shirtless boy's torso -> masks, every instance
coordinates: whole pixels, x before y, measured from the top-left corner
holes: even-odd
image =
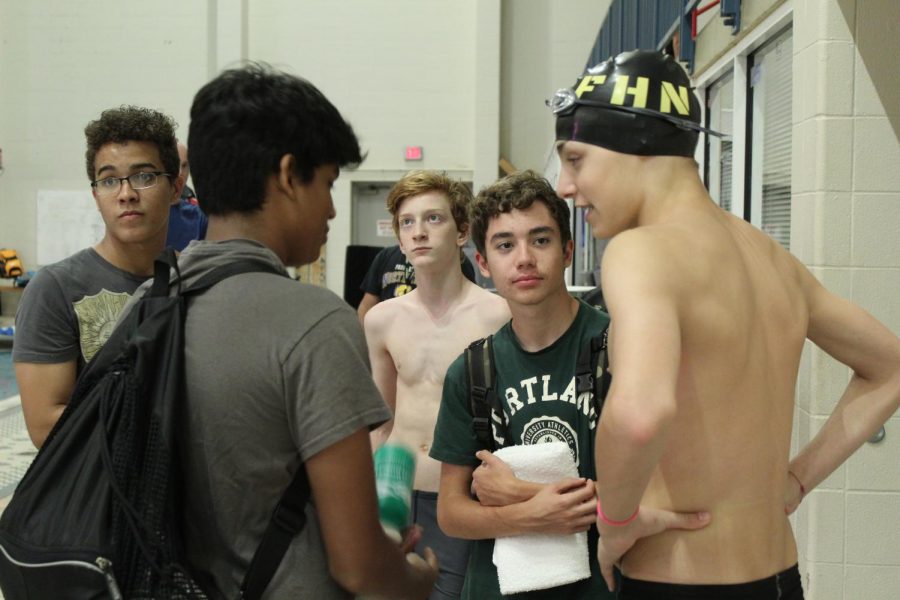
[[[417,457],[412,504],[412,521],[423,530],[422,545],[433,548],[440,562],[440,574],[431,600],[446,600],[459,597],[467,568],[470,545],[468,541],[447,537],[436,522],[440,472],[439,463],[429,456],[441,400],[445,375],[450,364],[470,342],[493,333],[509,320],[509,309],[503,299],[475,285],[464,276],[460,262],[462,247],[467,241],[469,232],[468,209],[472,197],[467,185],[434,171],[410,171],[388,193],[387,205],[401,249],[414,269],[417,287],[407,294],[377,304],[365,314],[364,325],[374,381],[393,413],[393,418],[370,435],[375,449],[387,441],[411,447]]]
[[[656,328],[661,342],[670,341],[680,347],[680,360],[675,370],[674,394],[676,409],[667,432],[667,442],[643,496],[642,505],[678,511],[707,510],[712,516],[710,526],[694,532],[672,530],[639,540],[622,562],[623,571],[634,578],[675,582],[731,583],[757,580],[797,563],[796,548],[784,504],[796,375],[810,310],[796,261],[770,238],[700,197],[692,211],[680,205],[678,215],[664,224],[650,225],[617,236],[604,259],[604,287],[614,320],[610,338],[613,367],[641,351],[651,378],[655,353],[652,348],[638,349],[625,335],[639,326]],[[630,293],[641,284],[633,269],[642,268],[642,281],[652,278],[671,300],[667,305],[654,305],[654,300],[631,302]],[[628,395],[637,392],[625,371],[616,383],[616,393]]]
[[[394,417],[388,440],[405,444],[417,453],[417,465],[414,489],[437,492],[439,487],[440,463],[428,457],[440,403],[444,377],[450,364],[470,342],[494,333],[509,317],[505,300],[462,278],[456,300],[442,314],[434,314],[423,302],[419,288],[405,295],[376,305],[366,317],[367,339],[381,347],[381,355],[370,356],[380,389],[388,389],[393,379]]]

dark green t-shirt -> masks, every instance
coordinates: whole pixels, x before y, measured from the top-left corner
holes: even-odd
[[[496,389],[504,409],[509,440],[498,440],[498,446],[527,445],[550,441],[565,441],[574,455],[580,476],[595,479],[594,458],[594,436],[597,420],[592,394],[577,395],[575,381],[575,367],[579,353],[592,338],[602,333],[609,323],[608,315],[581,302],[576,317],[569,329],[552,345],[537,352],[528,352],[522,349],[508,323],[493,336],[494,361],[496,373]],[[460,356],[450,366],[444,382],[442,400],[429,456],[441,462],[476,467],[480,462],[474,455],[481,448],[474,434],[464,356]],[[462,598],[473,600],[501,599],[496,569],[493,563],[493,539],[475,541],[472,547]],[[593,526],[588,533],[591,578],[556,588],[507,596],[516,599],[595,599],[614,598],[603,582],[596,559],[597,531]]]

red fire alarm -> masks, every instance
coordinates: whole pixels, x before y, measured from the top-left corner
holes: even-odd
[[[423,150],[422,146],[407,146],[405,149],[405,160],[413,160],[417,161],[422,160]]]

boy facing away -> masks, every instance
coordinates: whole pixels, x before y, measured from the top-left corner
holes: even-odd
[[[684,69],[670,57],[650,50],[624,53],[588,70],[572,90],[560,90],[553,101],[562,170],[557,191],[584,207],[595,238],[611,238],[602,260],[602,286],[611,318],[610,359],[613,381],[597,432],[598,525],[601,535],[599,560],[609,583],[616,563],[624,575],[619,598],[802,598],[795,540],[787,517],[808,493],[864,443],[900,407],[900,340],[863,309],[828,292],[799,261],[766,234],[718,207],[708,196],[693,158],[699,132],[700,108]],[[791,460],[789,456],[796,380],[801,353],[807,338],[854,371],[848,386],[821,432]],[[704,510],[710,526],[696,531],[658,531],[661,510]]]
[[[311,490],[306,527],[294,537],[266,593],[273,598],[347,599],[361,595],[421,600],[429,594],[438,571],[434,555],[404,557],[416,540],[409,537],[401,547],[390,541],[379,525],[369,431],[391,417],[369,374],[365,342],[353,309],[328,290],[267,273],[246,273],[229,278],[192,301],[185,324],[186,420],[179,439],[184,465],[184,536],[188,564],[219,597],[234,598],[277,502],[298,468],[306,468]],[[352,129],[332,104],[308,81],[255,64],[224,72],[200,89],[192,103],[189,139],[194,180],[209,226],[206,239],[193,242],[179,258],[180,272],[188,285],[215,267],[238,260],[258,261],[286,274],[285,265],[305,265],[317,259],[335,211],[330,190],[342,166],[358,164],[362,154]]]

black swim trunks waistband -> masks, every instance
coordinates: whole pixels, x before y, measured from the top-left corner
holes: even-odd
[[[620,586],[620,599],[625,600],[664,600],[703,600],[707,599],[726,600],[760,600],[764,599],[779,600],[803,599],[801,580],[798,565],[794,566],[774,575],[755,581],[737,584],[687,585],[645,581],[623,577]]]

